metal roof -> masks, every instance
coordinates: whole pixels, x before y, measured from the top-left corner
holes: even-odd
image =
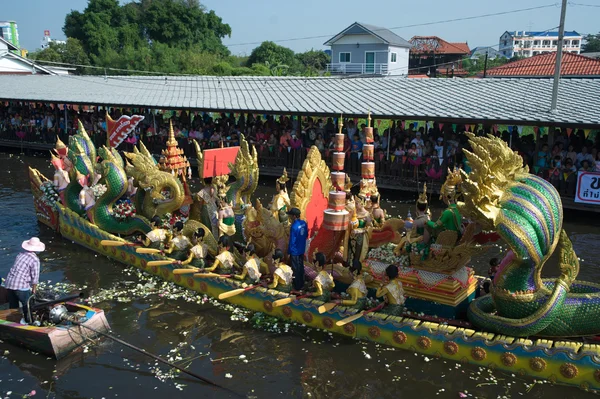
[[[345,78],[262,77],[256,76],[224,77],[204,76],[163,77],[132,76],[49,76],[40,74],[25,76],[0,76],[0,100],[19,100],[23,101],[169,109],[190,109],[208,111],[290,114],[364,116],[370,110],[374,117],[472,123],[489,122],[540,125],[546,124],[581,125],[600,128],[600,79],[561,79],[558,103],[558,113],[549,112],[553,79],[415,79],[383,77],[379,78]]]
[[[385,43],[389,45],[408,48],[412,47],[412,44],[408,41],[386,28],[358,22],[355,22],[341,32],[336,35],[324,43],[324,45],[331,45],[340,38],[344,36],[350,30],[355,27],[359,27],[364,31],[379,38]]]

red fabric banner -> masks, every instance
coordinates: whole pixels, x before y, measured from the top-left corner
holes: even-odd
[[[118,147],[144,118],[144,116],[134,115],[130,117],[126,115],[121,116],[117,121],[113,120],[107,112],[106,116],[108,143],[109,147],[115,148]]]
[[[215,177],[215,176],[228,175],[230,171],[228,164],[230,163],[234,164],[240,147],[236,146],[237,147],[231,147],[203,150],[204,158],[202,168],[202,178]]]

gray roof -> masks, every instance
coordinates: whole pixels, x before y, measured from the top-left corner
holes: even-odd
[[[375,117],[383,118],[473,122],[492,121],[496,123],[535,124],[541,125],[552,123],[600,127],[600,113],[596,110],[600,100],[600,79],[562,79],[560,85],[557,114],[549,113],[552,89],[552,79],[444,79],[376,78],[321,78],[244,76],[236,77],[190,76],[177,77],[117,76],[100,77],[96,76],[49,76],[40,74],[25,76],[0,76],[0,100],[13,100],[168,109],[190,109],[210,111],[294,114],[363,116],[370,110]]]
[[[387,44],[394,46],[412,48],[412,44],[408,41],[399,36],[390,30],[386,28],[358,22],[355,22],[341,32],[323,44],[327,45],[331,45],[331,43],[337,40],[341,37],[348,31],[357,26],[361,28],[367,32],[381,39]]]

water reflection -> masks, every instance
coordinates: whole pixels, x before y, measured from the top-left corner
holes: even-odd
[[[353,340],[301,327],[293,327],[289,333],[276,334],[252,328],[250,324],[231,320],[231,314],[208,304],[200,305],[153,296],[124,303],[114,298],[102,303],[114,333],[122,339],[164,357],[180,355],[179,362],[195,372],[250,397],[370,398],[413,397],[457,398],[459,391],[478,398],[518,397],[533,380],[443,360],[432,359],[387,347]],[[0,359],[0,397],[12,390],[14,396],[36,391],[38,396],[69,398],[131,397],[164,398],[229,397],[225,393],[187,377],[161,382],[153,375],[154,361],[103,338],[85,354],[81,351],[58,362],[0,342],[0,355],[7,349],[10,353]],[[58,237],[35,220],[26,166],[30,164],[47,171],[47,159],[11,157],[0,153],[3,168],[0,172],[1,252],[0,275],[6,275],[23,239],[36,234],[46,243],[48,249],[43,256],[43,280],[68,281],[93,293],[119,285],[140,283],[136,275],[125,273],[122,266]],[[594,215],[567,212],[565,228],[570,234],[582,262],[581,278],[596,281],[600,276],[595,253],[600,234],[593,222]],[[406,216],[417,196],[382,191],[383,205],[392,216]],[[584,397],[590,396],[576,389],[541,384],[534,387],[527,397],[545,398]],[[486,273],[489,258],[500,255],[500,248],[495,247],[487,254],[473,261],[473,265],[479,273]],[[265,206],[273,195],[273,180],[265,180],[256,193]],[[556,261],[552,259],[545,273],[557,275]],[[442,206],[434,200],[432,212],[436,219]],[[182,392],[175,387],[174,382],[185,385]],[[179,346],[178,353],[169,351]]]

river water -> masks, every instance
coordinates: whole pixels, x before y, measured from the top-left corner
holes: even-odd
[[[148,284],[148,278],[59,237],[36,220],[26,168],[29,164],[51,175],[48,158],[27,157],[0,152],[0,258],[0,276],[5,276],[20,248],[20,242],[32,236],[39,236],[48,249],[42,255],[41,280],[74,284],[89,293],[108,298],[94,305],[104,309],[114,334],[124,340],[164,357],[180,355],[182,364],[189,365],[189,369],[248,397],[333,398],[390,398],[394,397],[457,398],[461,392],[469,397],[488,398],[509,397],[564,398],[592,396],[574,388],[553,386],[515,375],[428,357],[375,344],[357,341],[298,326],[279,326],[279,332],[254,327],[232,311],[209,303],[199,304],[180,299],[172,299],[170,293],[138,296],[114,293],[116,289]],[[103,338],[95,344],[74,353],[59,362],[0,342],[0,385],[0,397],[20,397],[35,392],[35,397],[60,398],[97,398],[124,397],[164,398],[231,397],[230,394],[196,381],[189,377],[159,378],[169,370],[144,356]],[[596,215],[568,211],[565,226],[582,261],[581,279],[597,281],[600,274],[597,247],[600,237]],[[414,194],[382,192],[388,214],[405,216],[414,203]],[[273,192],[273,179],[264,179],[256,194],[266,205]],[[498,247],[473,263],[479,274],[486,273],[489,258],[499,253]],[[551,262],[548,273],[556,272],[555,262]],[[433,217],[439,215],[439,206],[434,204]]]

